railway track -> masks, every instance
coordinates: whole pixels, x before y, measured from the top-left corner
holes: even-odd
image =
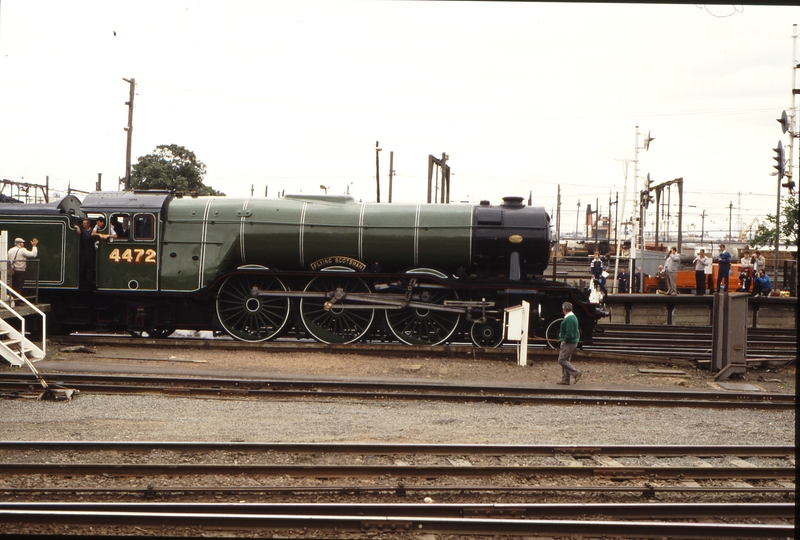
[[[0,521],[8,527],[37,524],[57,530],[62,527],[88,526],[95,527],[109,526],[116,530],[134,526],[140,532],[170,528],[171,536],[180,537],[180,528],[186,529],[186,536],[193,536],[201,532],[203,537],[215,537],[214,531],[224,530],[224,537],[233,537],[238,529],[244,534],[257,530],[266,537],[273,531],[296,530],[304,536],[310,531],[334,531],[338,533],[360,533],[366,538],[379,534],[403,534],[536,535],[588,535],[610,538],[626,537],[713,538],[794,538],[794,524],[711,523],[654,521],[675,510],[652,506],[649,521],[609,519],[600,507],[570,505],[573,509],[591,516],[600,514],[603,519],[533,519],[518,515],[509,518],[453,517],[432,514],[458,514],[460,509],[421,505],[394,509],[390,506],[380,505],[380,512],[373,515],[365,512],[363,506],[336,505],[332,507],[288,508],[268,506],[253,508],[224,505],[209,508],[178,510],[171,508],[137,508],[132,505],[117,506],[109,510],[96,509],[92,504],[77,508],[67,507],[45,508],[0,508]],[[740,507],[695,507],[682,505],[692,520],[732,514]],[[786,516],[794,512],[794,504],[749,510],[748,514],[759,513],[759,518],[790,519]],[[513,513],[532,512],[537,514],[558,515],[558,508],[502,508],[492,507],[493,511]],[[616,510],[613,514],[622,515],[639,513],[631,507],[628,511]]]
[[[0,442],[0,520],[9,532],[34,530],[48,532],[93,527],[96,535],[138,529],[140,534],[165,526],[178,536],[213,536],[214,531],[279,531],[293,530],[350,532],[366,536],[378,533],[431,533],[512,535],[587,534],[617,537],[789,538],[794,534],[794,446],[598,446],[325,444],[110,442],[58,441],[54,442]],[[24,456],[24,461],[10,462],[12,456]],[[692,499],[711,495],[713,502]],[[557,502],[531,502],[539,497]],[[598,495],[611,501],[596,502]],[[213,503],[200,499],[211,495]]]
[[[432,383],[319,381],[242,378],[184,377],[89,374],[84,373],[54,373],[46,375],[50,389],[68,388],[79,393],[118,394],[160,394],[181,397],[197,396],[266,399],[345,399],[378,400],[382,399],[494,403],[517,405],[572,405],[725,408],[754,408],[772,410],[794,410],[796,403],[795,395],[766,392],[718,392],[689,390],[592,388],[573,386],[563,389],[510,386]],[[12,398],[39,397],[42,390],[33,374],[24,372],[14,373],[0,373],[0,397]]]
[[[431,346],[412,346],[388,342],[376,342],[349,344],[325,344],[310,340],[300,340],[290,337],[267,342],[252,343],[233,340],[227,336],[210,338],[175,336],[163,339],[154,339],[115,334],[73,334],[69,336],[54,336],[50,340],[61,345],[114,346],[146,345],[150,347],[170,347],[235,350],[327,351],[394,356],[425,356],[430,355],[495,359],[507,359],[516,357],[516,345],[508,344],[498,348],[477,348],[467,341],[455,340],[447,345]],[[711,358],[712,339],[710,327],[634,325],[599,325],[592,345],[583,345],[582,350],[600,358],[610,354],[616,359],[641,359],[645,357],[649,360],[668,359],[673,362],[693,363]],[[791,329],[748,329],[748,356],[759,361],[790,362],[796,359],[797,349],[796,332]],[[557,346],[557,342],[539,338],[531,338],[529,342],[529,355],[552,354],[552,346]]]

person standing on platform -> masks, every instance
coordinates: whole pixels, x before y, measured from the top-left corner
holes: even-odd
[[[601,257],[603,271],[601,275],[601,288],[604,294],[608,294],[605,285],[606,285],[607,279],[610,274],[609,271],[611,259],[611,254],[607,253]]]
[[[594,255],[594,259],[590,262],[590,271],[593,277],[600,285],[601,291],[605,293],[604,282],[605,284],[605,279],[603,276],[603,261],[601,260],[599,252],[595,251]]]
[[[725,250],[725,244],[720,244],[719,249],[720,251],[718,261],[718,274],[716,282],[716,289],[718,292],[722,292],[721,283],[724,278],[725,283],[724,291],[729,292],[729,280],[731,268],[731,254]]]
[[[667,282],[666,271],[663,265],[659,265],[658,271],[656,272],[655,276],[657,279],[656,294],[666,294],[667,286]]]
[[[705,292],[705,275],[706,267],[710,264],[705,254],[704,249],[700,249],[697,255],[693,261],[695,268],[696,290],[696,295],[703,296]]]
[[[753,272],[755,277],[759,270],[764,270],[766,273],[766,262],[765,258],[760,251],[756,250],[753,262]]]
[[[665,259],[665,266],[667,277],[668,290],[667,294],[672,295],[678,295],[676,286],[677,278],[677,274],[679,270],[681,258],[677,253],[677,249],[673,246]]]
[[[739,277],[741,285],[741,291],[747,292],[749,291],[753,275],[752,270],[753,265],[751,255],[749,251],[745,250],[740,260],[740,265]]]
[[[641,266],[637,268],[633,275],[633,289],[631,289],[631,292],[641,292],[644,290],[642,280],[647,279],[647,275],[642,270]]]
[[[10,263],[13,268],[13,274],[11,277],[11,286],[17,293],[22,294],[24,286],[27,266],[27,259],[37,257],[38,253],[38,239],[34,238],[31,241],[32,249],[28,251],[25,247],[25,241],[21,238],[15,238],[15,246],[9,249],[7,256]]]
[[[562,380],[556,383],[560,385],[570,385],[572,376],[575,385],[583,374],[571,364],[571,359],[577,347],[579,339],[579,324],[577,318],[572,311],[572,305],[569,301],[562,304],[562,310],[564,317],[560,325],[559,334],[560,345],[559,350],[558,362],[562,367]]]
[[[623,267],[618,274],[617,278],[618,280],[618,293],[627,293],[628,291],[629,276],[626,269]]]

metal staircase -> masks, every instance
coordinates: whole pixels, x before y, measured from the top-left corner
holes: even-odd
[[[23,335],[4,320],[0,319],[0,355],[15,367],[20,367],[25,364],[27,360],[36,361],[42,359],[45,355],[44,351],[29,340]]]
[[[8,323],[4,318],[0,318],[0,355],[13,366],[20,367],[27,364],[33,372],[37,373],[31,362],[40,360],[46,356],[46,339],[45,334],[46,322],[44,313],[17,292],[0,280],[0,307],[8,311],[12,317],[17,318],[20,322],[18,330]],[[14,307],[21,304],[30,308],[42,317],[42,342],[40,347],[29,340],[25,335],[25,319]],[[11,300],[8,302],[4,299],[10,296]]]

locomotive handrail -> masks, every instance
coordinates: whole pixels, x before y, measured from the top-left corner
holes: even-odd
[[[17,298],[42,317],[42,341],[41,350],[43,355],[46,355],[46,314],[29,301],[23,296],[0,279],[0,291],[7,293],[13,298]],[[25,336],[25,318],[13,308],[17,306],[12,306],[4,300],[6,294],[0,294],[0,307],[5,309],[14,316],[20,320],[20,334],[23,340],[28,340]],[[21,347],[20,357],[30,368],[38,376],[37,372],[28,359],[24,351],[24,347]]]

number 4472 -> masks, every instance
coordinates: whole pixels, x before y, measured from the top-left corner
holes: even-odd
[[[152,249],[125,249],[121,254],[119,249],[113,249],[109,255],[109,259],[117,263],[123,261],[140,264],[143,260],[145,264],[156,264],[156,251]]]

